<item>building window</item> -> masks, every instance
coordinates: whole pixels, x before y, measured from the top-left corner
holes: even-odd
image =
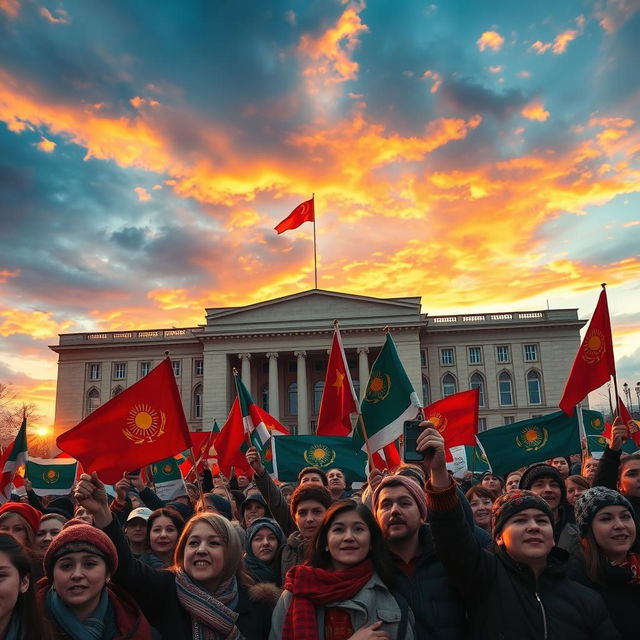
[[[141,378],[145,376],[150,373],[152,363],[150,362],[141,362],[140,365],[140,376]]]
[[[456,381],[453,375],[447,373],[442,379],[442,392],[443,398],[454,394],[457,392],[457,388]]]
[[[101,364],[97,363],[90,363],[89,366],[89,380],[101,380]]]
[[[324,386],[324,381],[318,381],[313,385],[314,407],[314,413],[319,414],[322,397]]]
[[[126,363],[114,363],[113,368],[113,379],[117,380],[126,379],[126,370],[127,366]]]
[[[535,405],[542,404],[541,391],[540,374],[536,371],[533,370],[528,372],[527,377],[527,387],[529,404]]]
[[[203,359],[195,359],[194,362],[194,376],[200,377],[203,376],[204,367],[204,363]]]
[[[122,386],[118,385],[113,389],[112,394],[112,398],[120,394],[124,390]]]
[[[421,367],[426,367],[427,365],[427,352],[425,349],[421,349],[423,350],[420,350],[420,361]]]
[[[496,358],[498,363],[509,363],[511,359],[510,358],[510,347],[507,345],[500,345],[496,347]]]
[[[194,388],[193,395],[193,417],[200,420],[203,416],[203,387],[200,383]]]
[[[486,431],[487,427],[487,421],[486,417],[479,417],[478,420],[478,431],[481,432]]]
[[[455,362],[454,353],[454,348],[441,348],[440,351],[440,362],[442,366],[454,366]]]
[[[516,423],[515,422],[515,417],[513,416],[503,416],[504,425],[508,425]]]
[[[100,404],[100,392],[95,388],[91,388],[87,394],[86,403],[86,415],[92,413]]]
[[[422,384],[423,404],[426,408],[431,402],[430,399],[430,394],[429,381],[427,377],[422,377]]]
[[[485,384],[484,379],[482,375],[478,373],[474,373],[470,379],[470,389],[479,389],[479,407],[485,407]]]
[[[269,412],[269,400],[268,385],[263,385],[261,392],[261,405],[263,409],[267,412]]]
[[[297,415],[298,409],[298,404],[297,383],[291,383],[287,389],[287,413],[290,415]]]
[[[482,351],[481,347],[468,347],[468,364],[482,364]]]
[[[181,361],[179,360],[172,360],[171,363],[173,371],[175,376],[178,377],[181,375]]]
[[[297,361],[293,360],[294,361],[289,361],[288,366],[288,372],[291,373],[296,373],[297,371]]]
[[[502,372],[499,377],[499,392],[500,404],[504,406],[509,406],[513,405],[513,395],[512,380],[510,375],[506,372]]]
[[[533,362],[538,360],[538,346],[535,344],[524,344],[524,358],[526,362]]]

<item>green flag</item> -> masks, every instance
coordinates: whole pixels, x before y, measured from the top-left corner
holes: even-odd
[[[185,484],[177,461],[173,456],[154,463],[151,466],[155,487],[155,492],[161,500],[168,501],[176,497],[187,495]]]
[[[589,452],[599,458],[607,445],[607,438],[605,434],[607,426],[603,414],[597,411],[582,409],[583,418],[583,422],[587,439],[587,444]],[[635,442],[630,438],[622,445],[622,451],[626,453],[634,453],[638,450]]]
[[[385,343],[372,366],[370,376],[360,410],[369,442],[369,448],[372,454],[398,439],[402,434],[404,421],[414,419],[421,404],[401,361],[390,333],[387,333]],[[357,446],[366,449],[362,432],[358,421],[353,438]]]
[[[478,439],[482,445],[494,473],[503,475],[521,467],[560,456],[567,456],[581,452],[577,415],[567,416],[562,410],[538,418],[534,418],[491,429],[477,434]]]
[[[325,471],[332,468],[340,468],[344,473],[348,482],[362,482],[366,481],[365,467],[367,463],[367,456],[349,437],[333,436],[316,436],[312,435],[294,436],[273,436],[272,441],[274,472],[277,478],[284,482],[296,482],[300,469],[309,466],[315,466]]]
[[[465,471],[469,470],[475,473],[482,473],[486,471],[492,471],[485,454],[479,446],[461,445],[449,448],[453,460],[447,463],[447,469],[453,472],[454,476],[458,478],[463,477]]]
[[[26,464],[26,478],[30,480],[32,484],[33,491],[40,496],[49,495],[64,495],[70,493],[76,479],[77,467],[77,461],[73,459],[56,458],[54,459],[30,458]]]

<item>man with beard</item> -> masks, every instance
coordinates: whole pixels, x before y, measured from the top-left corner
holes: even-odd
[[[404,476],[392,475],[384,478],[374,492],[372,504],[374,514],[391,552],[396,569],[396,589],[408,602],[415,615],[415,640],[461,640],[466,637],[465,611],[461,601],[450,585],[443,566],[436,556],[429,527],[426,523],[427,509],[424,491],[415,480]]]

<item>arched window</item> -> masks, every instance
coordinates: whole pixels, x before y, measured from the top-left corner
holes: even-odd
[[[263,409],[267,412],[269,411],[269,398],[268,385],[264,385],[262,388],[261,393],[261,405]]]
[[[536,405],[542,404],[541,389],[541,382],[540,375],[536,370],[532,370],[527,373],[527,387],[529,404]]]
[[[423,405],[426,407],[431,403],[430,398],[430,391],[429,382],[428,378],[422,376],[422,383]]]
[[[203,388],[201,384],[199,384],[194,388],[193,395],[192,412],[194,418],[199,419],[203,418]]]
[[[446,374],[442,379],[442,392],[443,398],[454,394],[457,392],[457,384],[455,379],[452,374]]]
[[[121,393],[123,391],[123,387],[119,385],[115,387],[112,392],[112,397],[114,397]]]
[[[479,407],[485,407],[485,382],[483,376],[479,373],[476,372],[471,376],[470,381],[470,388],[473,389],[477,388],[479,391]]]
[[[100,404],[100,392],[94,387],[87,392],[86,405],[86,415],[92,413]]]
[[[507,406],[513,406],[513,388],[511,376],[508,372],[504,371],[499,376],[499,391],[500,405]]]
[[[297,415],[298,409],[298,400],[297,383],[291,383],[287,389],[287,413],[290,415]]]
[[[323,392],[324,388],[324,381],[318,381],[313,385],[314,409],[314,413],[319,414],[322,397]]]

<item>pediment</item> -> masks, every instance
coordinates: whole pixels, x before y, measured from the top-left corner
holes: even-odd
[[[386,326],[415,326],[420,323],[420,297],[388,298],[378,298],[321,290],[311,290],[288,296],[241,307],[207,308],[205,334],[236,334],[270,332],[333,330],[333,320],[338,320],[341,328],[382,328]]]

